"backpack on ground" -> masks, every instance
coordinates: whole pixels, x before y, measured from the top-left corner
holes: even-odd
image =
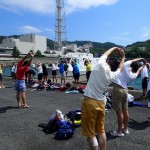
[[[74,133],[74,132],[70,125],[63,125],[56,131],[55,138],[55,139],[60,140],[67,140],[71,138],[72,138],[72,137]]]
[[[43,132],[48,133],[52,133],[56,132],[59,128],[60,127],[56,119],[52,119],[54,120],[51,120],[47,123],[49,124],[40,124],[37,126],[43,128]]]
[[[67,114],[66,115],[68,118],[72,123],[72,127],[77,128],[75,127],[80,127],[81,125],[81,110],[79,109],[80,110],[71,111]]]

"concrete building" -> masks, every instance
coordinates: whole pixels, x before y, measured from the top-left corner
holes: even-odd
[[[77,44],[71,44],[69,45],[64,46],[66,47],[62,47],[62,51],[64,52],[66,50],[72,50],[73,52],[77,52]]]
[[[21,55],[27,54],[30,50],[33,50],[36,54],[37,50],[40,50],[42,54],[47,50],[47,39],[46,37],[33,34],[28,34],[26,35],[19,36],[19,38],[15,39],[17,38],[8,38],[3,40],[2,43],[1,45],[0,43],[0,47],[10,48],[14,48],[16,46],[21,53]]]

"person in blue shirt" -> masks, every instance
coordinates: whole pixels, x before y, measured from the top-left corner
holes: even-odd
[[[64,64],[62,60],[59,65],[58,65],[61,79],[61,85],[64,80],[64,84],[65,86],[65,82],[66,74],[65,76]]]
[[[72,60],[71,64],[73,68],[73,71],[74,83],[78,85],[79,80],[80,76],[80,71],[78,65],[73,61]]]

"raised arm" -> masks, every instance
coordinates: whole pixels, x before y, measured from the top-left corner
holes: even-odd
[[[107,57],[113,52],[115,52],[121,59],[119,66],[117,70],[120,69],[118,70],[122,70],[124,64],[125,58],[125,54],[123,49],[116,47],[114,47],[110,49],[103,54],[104,55]]]
[[[139,75],[144,67],[145,67],[146,63],[146,60],[141,67],[137,70],[137,74]]]
[[[145,65],[146,61],[144,58],[137,58],[132,60],[131,59],[132,63],[135,62],[139,62],[142,61]]]
[[[121,48],[116,47],[112,47],[114,48],[111,48],[104,53],[103,55],[107,56],[108,57],[113,51],[117,53],[119,51],[120,51]]]
[[[30,56],[30,58],[26,66],[29,67],[31,64],[32,60],[34,56],[32,53],[28,53],[28,56]]]

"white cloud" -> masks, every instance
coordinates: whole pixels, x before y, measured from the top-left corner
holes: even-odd
[[[143,39],[150,37],[150,28],[148,27],[143,27],[141,31],[142,33],[142,38],[145,38]]]
[[[18,12],[22,11],[27,12],[32,12],[45,14],[50,13],[54,13],[55,11],[55,0],[1,0],[0,3],[0,8],[17,12],[18,10]]]
[[[50,28],[44,28],[45,31],[53,35],[55,34],[54,30]]]
[[[51,14],[55,12],[56,6],[56,0],[0,0],[0,9],[5,9],[10,11],[10,10],[14,12],[21,12],[19,11],[32,12],[46,14]],[[120,0],[65,0],[67,1],[63,0],[65,1],[65,6],[66,12],[72,12],[78,10],[91,8],[89,7],[97,7],[101,5],[111,5],[119,1]]]
[[[27,25],[25,26],[20,27],[20,32],[23,33],[27,33],[25,34],[30,33],[39,33],[43,32],[43,31],[37,28],[32,26]]]

